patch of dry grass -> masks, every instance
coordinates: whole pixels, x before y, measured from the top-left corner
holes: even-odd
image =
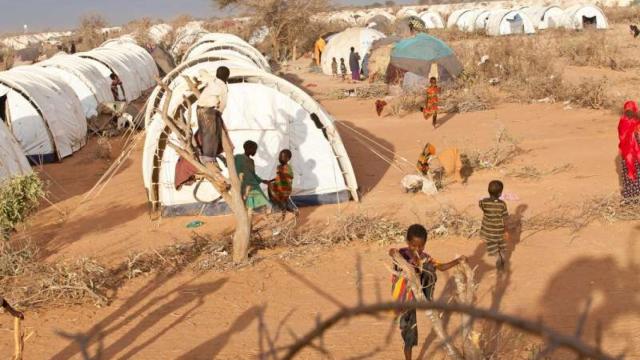
[[[526,166],[516,169],[511,170],[507,174],[507,176],[516,178],[525,179],[539,180],[543,177],[557,174],[571,170],[573,166],[568,163],[561,166],[555,167],[549,170],[541,170],[537,168],[530,166]]]

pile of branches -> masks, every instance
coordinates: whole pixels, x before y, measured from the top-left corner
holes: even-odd
[[[430,224],[431,234],[437,237],[458,236],[469,238],[479,232],[481,224],[478,217],[474,217],[451,206],[444,206],[435,211],[427,213],[427,218],[430,219]]]
[[[531,166],[525,166],[521,168],[511,170],[507,174],[507,176],[516,178],[525,179],[539,180],[543,177],[551,175],[555,175],[561,173],[571,170],[573,166],[568,163],[561,166],[555,167],[549,170],[544,171]]]
[[[516,156],[522,153],[522,149],[518,146],[518,141],[512,136],[508,132],[503,126],[497,131],[493,145],[489,149],[482,151],[476,149],[476,150],[465,151],[463,154],[472,168],[477,169],[494,169],[499,167],[510,161]]]

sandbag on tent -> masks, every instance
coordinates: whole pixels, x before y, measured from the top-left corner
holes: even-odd
[[[315,100],[298,88],[285,80],[256,68],[228,61],[211,61],[206,58],[197,58],[182,64],[163,79],[173,90],[174,96],[167,106],[171,115],[185,110],[181,107],[182,95],[189,94],[189,89],[183,76],[193,77],[203,69],[214,74],[219,66],[227,66],[231,71],[228,104],[223,116],[235,149],[241,149],[244,141],[253,139],[261,146],[255,159],[257,175],[267,178],[272,177],[277,163],[277,156],[280,149],[288,148],[293,152],[292,165],[294,172],[294,180],[292,198],[297,205],[313,205],[346,201],[350,198],[358,199],[356,179],[346,151],[330,117]],[[175,186],[175,171],[178,157],[174,150],[165,144],[174,137],[165,127],[157,112],[166,99],[157,87],[152,94],[146,114],[147,130],[143,158],[143,177],[152,208],[167,216],[198,214],[209,215],[226,214],[229,210],[224,201],[213,201],[220,196],[209,182],[183,185],[178,191]]]
[[[405,75],[401,72],[408,72],[426,78],[431,71],[432,64],[437,64],[440,77],[444,80],[452,79],[459,75],[463,68],[452,49],[441,40],[435,37],[422,33],[411,38],[400,41],[394,47],[391,53],[390,65],[395,71],[389,71],[387,80],[392,83],[397,81],[399,75]],[[400,74],[396,71],[400,70]]]
[[[361,60],[361,69],[365,56],[369,51],[374,41],[385,37],[385,35],[377,30],[365,28],[351,28],[333,36],[328,42],[323,53],[321,65],[323,73],[330,76],[332,73],[331,62],[334,57],[339,64],[342,57],[345,61],[345,65],[349,63],[350,48],[354,47],[355,51],[359,53]],[[347,65],[347,73],[350,74],[350,71]]]

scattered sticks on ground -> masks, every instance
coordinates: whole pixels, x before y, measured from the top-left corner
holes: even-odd
[[[543,177],[547,176],[554,175],[568,171],[574,167],[568,163],[563,165],[555,167],[549,170],[541,170],[537,168],[530,166],[525,166],[517,169],[513,169],[508,172],[506,176],[524,179],[540,180]]]
[[[508,132],[506,128],[502,127],[496,132],[494,143],[490,148],[483,151],[477,149],[464,151],[463,154],[472,168],[477,169],[494,169],[503,165],[509,162],[516,156],[522,153],[523,151],[518,145],[518,141]]]

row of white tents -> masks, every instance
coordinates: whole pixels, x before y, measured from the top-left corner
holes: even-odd
[[[37,44],[44,43],[57,43],[61,38],[71,36],[73,32],[69,31],[63,32],[48,32],[32,34],[26,34],[8,37],[1,40],[0,41],[4,46],[17,50],[21,50]]]
[[[134,101],[154,85],[158,72],[152,57],[129,37],[124,37],[119,39],[111,40],[90,51],[71,55],[60,53],[47,60],[33,65],[21,66],[0,73],[0,138],[14,140],[10,143],[20,145],[2,146],[0,157],[2,168],[0,175],[4,177],[19,173],[28,158],[35,163],[59,161],[77,151],[85,145],[87,136],[87,119],[96,116],[100,104],[114,101],[111,89],[110,75],[115,74],[122,80],[124,93],[119,94],[129,102]]]
[[[552,28],[562,28],[577,30],[590,26],[600,29],[608,29],[608,24],[605,14],[598,6],[586,3],[573,5],[564,9],[555,5],[527,5],[511,7],[516,3],[492,2],[494,3],[470,3],[454,6],[431,6],[427,8],[405,7],[393,15],[389,9],[379,9],[348,11],[341,11],[317,16],[318,20],[329,22],[340,22],[359,27],[370,27],[374,28],[384,22],[393,23],[397,20],[413,17],[421,20],[427,29],[456,29],[469,32],[483,31],[492,36],[522,33],[529,34],[533,33],[537,30]]]
[[[467,32],[485,32],[492,36],[518,34],[531,34],[539,30],[554,28],[563,28],[571,30],[581,30],[588,27],[599,29],[608,29],[608,21],[603,11],[598,7],[591,5],[576,5],[563,10],[557,6],[535,7],[529,6],[513,9],[490,10],[485,8],[471,8],[457,10],[450,14],[447,21],[447,28],[456,29]]]
[[[185,100],[193,96],[184,77],[195,78],[204,70],[214,75],[220,66],[227,66],[231,71],[228,100],[223,117],[236,151],[241,153],[243,143],[247,140],[256,141],[260,147],[255,159],[257,174],[266,179],[273,178],[279,152],[287,147],[293,154],[291,163],[294,173],[292,200],[299,205],[343,202],[351,199],[357,199],[357,183],[351,163],[331,117],[310,95],[284,79],[272,74],[269,64],[262,54],[246,42],[234,35],[214,33],[200,33],[188,46],[182,56],[183,61],[162,80],[174,92],[167,109],[170,116],[191,115],[191,124],[195,131],[197,127],[196,112]],[[220,196],[209,182],[187,184],[176,190],[175,178],[178,155],[167,143],[176,138],[164,124],[160,111],[167,100],[166,93],[157,86],[150,97],[145,114],[146,134],[143,156],[143,177],[151,208],[166,216],[201,214],[216,215],[228,212],[228,208],[223,201],[216,201]],[[231,156],[226,154],[227,161],[231,161]],[[220,162],[220,168],[225,169],[224,163]]]

